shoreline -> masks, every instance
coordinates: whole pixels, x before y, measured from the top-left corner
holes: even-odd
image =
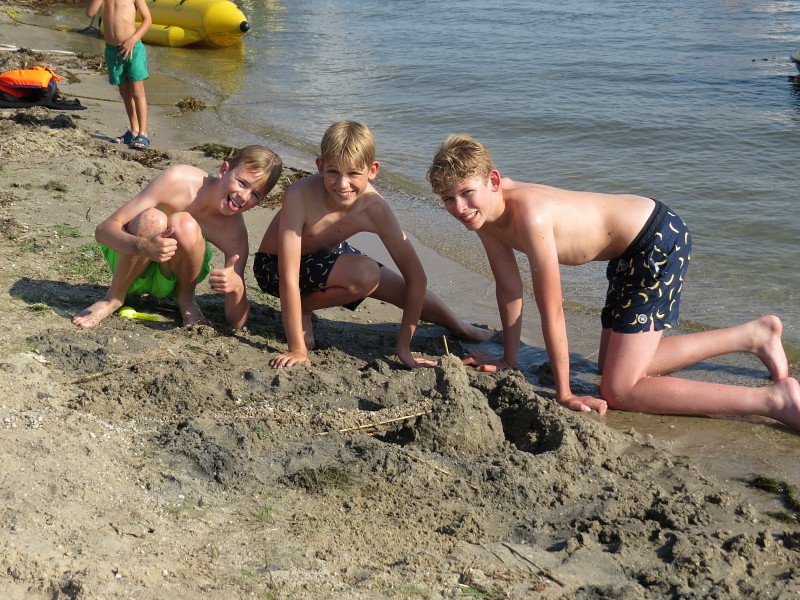
[[[287,167],[314,171],[313,155],[272,138],[257,138],[251,134],[223,124],[214,105],[201,111],[181,113],[174,104],[180,99],[192,95],[184,82],[162,75],[153,74],[147,88],[148,100],[152,100],[149,121],[153,131],[151,149],[158,151],[183,150],[208,142],[237,146],[261,142],[279,153]],[[720,422],[726,418],[663,417],[611,411],[604,420],[609,426],[622,430],[634,427],[696,458],[703,458],[714,471],[726,477],[756,472],[757,460],[734,461],[731,469],[728,450],[712,448]],[[468,322],[483,324],[500,331],[500,323],[494,298],[493,281],[419,241],[413,234],[409,234],[426,270],[430,289],[450,303],[456,313]],[[95,139],[118,134],[111,122],[125,119],[116,88],[109,85],[104,75],[97,74],[73,83],[61,82],[60,89],[69,96],[91,99],[84,103],[91,109],[75,112],[76,117],[92,124]],[[595,361],[599,336],[599,316],[585,310],[566,307],[574,387],[592,394],[599,384]],[[680,373],[681,377],[738,385],[755,386],[764,385],[766,373],[757,359],[746,355],[731,355],[703,363]],[[520,368],[527,380],[540,393],[552,398],[552,387],[539,385],[538,366],[547,360],[534,299],[526,292]],[[259,210],[246,212],[252,257],[273,213]],[[800,443],[790,443],[782,450],[789,458],[775,476],[800,480],[800,455]],[[374,236],[360,234],[354,238],[357,246],[384,264],[393,265],[388,253]],[[75,39],[75,34],[47,29],[40,45],[67,48]],[[14,36],[0,23],[4,39],[24,47],[23,41],[32,38],[34,27],[20,24]],[[698,441],[675,434],[674,420],[694,419]],[[770,444],[750,446],[745,436],[739,440],[747,458],[775,451]],[[387,197],[405,228],[404,212],[408,209],[397,202],[402,192],[389,184]],[[399,320],[397,309],[383,305],[383,320]],[[93,45],[102,53],[103,40],[79,36],[82,45]],[[501,344],[490,342],[480,346],[485,351],[502,352]],[[800,365],[790,360],[790,375],[800,377]],[[753,417],[738,419],[754,423],[770,423],[768,419]]]
[[[791,482],[800,480],[800,435],[764,422],[612,413],[603,418],[568,412],[555,404],[530,370],[491,376],[464,369],[457,360],[443,355],[441,327],[421,326],[413,350],[443,359],[440,368],[405,371],[392,356],[398,310],[371,300],[355,313],[336,308],[317,312],[318,343],[311,367],[272,371],[265,364],[284,347],[278,304],[247,283],[253,310],[246,329],[233,332],[224,329],[219,298],[201,283],[197,300],[219,331],[182,329],[170,301],[142,303],[163,322],[143,323],[110,316],[97,328],[81,331],[69,322],[70,313],[102,294],[103,273],[96,280],[91,245],[94,226],[170,161],[189,161],[211,171],[219,162],[187,149],[203,142],[237,143],[210,114],[171,115],[176,109],[153,105],[153,154],[137,154],[106,142],[125,114],[104,76],[81,75],[81,82],[58,84],[66,95],[86,98],[87,110],[71,113],[79,127],[57,128],[55,110],[2,118],[2,152],[0,302],[0,384],[9,391],[0,406],[1,445],[8,464],[2,478],[0,588],[8,598],[233,597],[450,598],[465,594],[547,598],[739,593],[774,597],[799,591],[800,525],[776,521],[769,512],[786,510],[777,497],[747,487],[742,480],[752,473]],[[415,242],[433,289],[453,303],[464,301],[464,318],[484,323],[496,310],[491,282]],[[708,364],[686,376],[764,384],[755,361]],[[245,214],[254,249],[275,209],[258,208]],[[365,235],[355,243],[383,262],[380,245]],[[304,168],[301,156],[277,147],[288,166]],[[541,361],[540,340],[530,338],[531,365]],[[133,159],[164,153],[164,162],[147,165]],[[589,372],[591,351],[577,358]],[[527,314],[527,326],[539,328],[535,315]],[[463,352],[462,344],[450,339],[452,351]]]

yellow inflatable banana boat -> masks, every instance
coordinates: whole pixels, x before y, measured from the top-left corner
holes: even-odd
[[[241,10],[230,0],[148,0],[147,5],[152,17],[152,25],[142,39],[144,43],[173,47],[180,47],[196,44],[221,47],[235,44],[251,27]]]

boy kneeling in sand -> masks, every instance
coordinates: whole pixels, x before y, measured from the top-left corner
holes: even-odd
[[[572,409],[603,414],[608,406],[622,410],[661,414],[751,414],[767,416],[800,430],[800,382],[788,376],[788,362],[780,340],[783,325],[776,316],[765,316],[740,326],[691,334],[662,337],[663,330],[677,325],[682,282],[690,259],[691,238],[685,223],[663,203],[641,196],[568,191],[539,184],[517,182],[500,176],[487,149],[468,135],[449,136],[439,149],[427,174],[434,192],[441,197],[448,212],[480,237],[496,281],[496,294],[505,336],[503,358],[476,353],[463,361],[486,372],[516,367],[521,333],[522,303],[522,282],[514,251],[524,252],[530,263],[535,301],[539,309],[546,348],[553,371],[558,403]],[[570,387],[568,346],[563,308],[559,265],[579,265],[591,261],[607,261],[608,292],[601,319],[602,329],[598,362],[602,376],[600,398],[574,396]],[[775,383],[771,386],[754,388],[693,381],[661,376],[714,356],[736,352],[751,352],[762,360]]]
[[[242,213],[257,205],[275,185],[282,170],[282,161],[278,155],[263,146],[253,145],[242,149],[229,161],[223,162],[216,177],[190,165],[174,165],[160,174],[140,192],[96,227],[96,236],[113,272],[112,282],[104,298],[73,316],[72,322],[83,328],[94,327],[122,306],[127,295],[149,294],[160,299],[174,295],[185,326],[208,323],[195,301],[195,288],[208,274],[212,289],[224,295],[226,321],[235,329],[245,325],[250,309],[244,282],[244,271],[248,256],[248,235]],[[211,249],[208,241],[225,254],[225,268],[210,270]]]
[[[372,133],[364,124],[342,120],[329,127],[322,138],[320,155],[316,161],[318,173],[299,180],[287,188],[282,207],[269,225],[254,261],[254,274],[262,291],[281,298],[281,308],[288,350],[270,361],[274,368],[289,367],[297,363],[310,364],[307,352],[315,347],[311,316],[313,310],[342,305],[353,310],[367,296],[388,302],[404,310],[396,345],[397,356],[408,368],[434,366],[436,361],[413,358],[410,349],[411,340],[420,319],[442,325],[461,337],[482,341],[488,339],[494,332],[465,324],[434,294],[426,290],[427,282],[423,268],[410,241],[400,227],[390,207],[371,184],[379,170]],[[377,234],[401,272],[401,276],[350,246],[346,239],[363,230]]]

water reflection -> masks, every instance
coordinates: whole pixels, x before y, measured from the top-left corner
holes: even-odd
[[[786,77],[789,83],[791,96],[792,104],[795,110],[800,114],[800,75],[794,75]]]

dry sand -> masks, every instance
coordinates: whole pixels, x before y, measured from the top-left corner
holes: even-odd
[[[107,143],[122,110],[111,87],[80,58],[47,54],[36,59],[70,75],[61,91],[86,98],[87,111],[64,113],[42,109],[0,110],[0,387],[0,445],[4,466],[0,480],[0,597],[7,598],[635,598],[786,598],[800,595],[800,527],[776,498],[754,506],[743,481],[723,481],[634,431],[618,432],[595,418],[569,412],[539,394],[518,372],[488,375],[465,370],[454,356],[443,356],[441,367],[407,372],[392,355],[398,312],[370,299],[355,314],[337,308],[318,313],[313,366],[273,372],[268,359],[285,348],[277,304],[249,286],[254,311],[245,331],[226,329],[220,299],[205,284],[198,289],[200,304],[216,329],[184,330],[170,302],[131,301],[131,305],[163,316],[157,324],[111,317],[94,330],[78,330],[69,316],[101,296],[108,277],[92,240],[95,225],[166,166],[183,161],[214,171],[219,161],[192,150],[171,108],[152,111],[163,126],[151,152],[137,153]],[[426,325],[418,332],[413,351],[442,357],[444,330]],[[0,40],[29,35],[0,19]],[[258,208],[248,213],[249,223],[265,223],[274,208]],[[450,352],[461,354],[459,342],[448,339]],[[255,246],[263,229],[251,226]]]

